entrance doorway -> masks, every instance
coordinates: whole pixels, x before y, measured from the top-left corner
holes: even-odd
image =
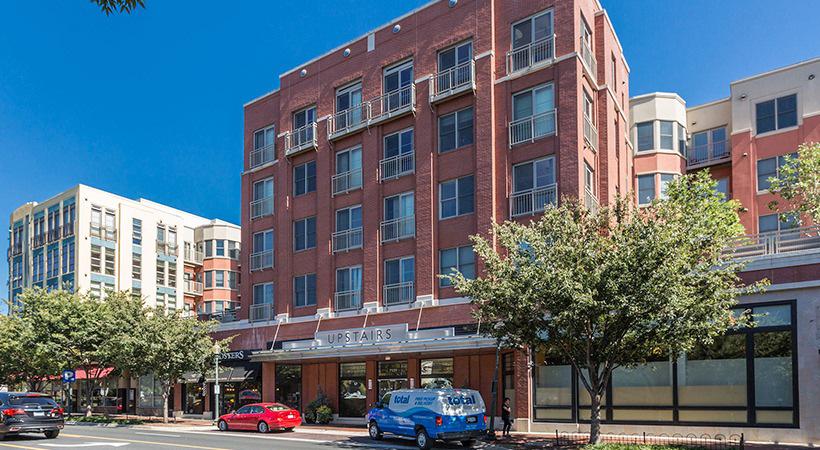
[[[302,410],[301,399],[301,388],[302,376],[301,365],[295,364],[276,364],[275,369],[275,401],[300,411]]]
[[[385,394],[391,391],[401,389],[405,389],[409,387],[408,376],[408,368],[407,361],[378,361],[378,400],[382,399]]]

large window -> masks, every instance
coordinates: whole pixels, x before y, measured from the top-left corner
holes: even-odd
[[[383,158],[380,163],[380,171],[382,180],[400,177],[413,172],[414,168],[414,130],[411,128],[388,135],[384,137]]]
[[[364,416],[367,408],[366,401],[366,362],[359,363],[339,363],[339,390],[340,394],[339,405],[339,417],[355,417],[360,418]]]
[[[252,151],[249,163],[251,168],[253,168],[272,161],[276,160],[274,141],[275,143],[275,130],[274,126],[270,126],[254,132],[253,151]]]
[[[335,130],[342,130],[349,127],[353,127],[361,123],[363,118],[362,113],[362,86],[360,81],[339,89],[336,94],[336,109]]]
[[[756,133],[763,133],[797,125],[797,94],[789,95],[755,104],[756,120]]]
[[[251,219],[273,214],[273,201],[274,189],[273,178],[271,177],[253,183],[253,200],[251,204]]]
[[[409,388],[408,377],[408,368],[407,361],[379,361],[377,370],[378,380],[378,398],[381,399],[387,393],[396,390]]]
[[[310,217],[300,220],[294,221],[294,251],[299,251],[316,247],[316,217]]]
[[[414,257],[410,257],[398,258],[385,261],[384,288],[384,294],[383,301],[385,305],[389,305],[407,303],[415,299],[414,288],[415,269],[414,264]]]
[[[297,196],[316,191],[316,161],[311,161],[294,167],[294,196]]]
[[[296,307],[309,306],[316,305],[316,274],[308,274],[294,277],[294,303]]]
[[[250,257],[251,263],[251,270],[259,270],[265,268],[273,267],[273,245],[274,239],[273,234],[273,230],[265,230],[253,234],[252,241],[252,252]]]
[[[362,270],[361,266],[355,266],[351,267],[341,268],[336,270],[335,309],[338,311],[356,309],[361,306],[362,283]]]
[[[421,360],[420,364],[421,380],[421,388],[426,389],[437,389],[452,388],[454,385],[454,379],[453,358],[441,358],[433,359]]]
[[[655,174],[647,174],[637,176],[638,186],[638,201],[639,205],[648,205],[654,200],[656,195],[655,188]]]
[[[552,48],[553,26],[553,14],[551,10],[527,18],[512,25],[512,31],[511,42],[512,50],[509,70],[514,71],[521,70],[545,60],[552,58],[554,52]]]
[[[769,232],[782,231],[795,228],[799,226],[796,214],[792,213],[776,213],[772,214],[759,216],[758,221],[758,233],[764,233]]]
[[[637,142],[638,147],[636,151],[649,151],[654,149],[654,122],[649,121],[636,124]]]
[[[336,154],[336,171],[333,180],[333,195],[349,192],[362,186],[362,154],[361,145],[347,150],[341,151]]]
[[[439,187],[439,206],[440,218],[443,219],[473,213],[474,211],[474,177],[472,175],[441,183]]]
[[[666,193],[669,182],[670,184],[676,178],[676,174],[660,173],[660,199],[666,199]]]
[[[441,51],[438,54],[438,72],[436,82],[436,92],[440,93],[463,86],[472,81],[472,70],[469,64],[472,59],[472,42],[468,41],[456,45]]]
[[[440,269],[439,273],[443,275],[449,275],[455,272],[460,272],[466,278],[471,279],[475,279],[475,257],[472,246],[465,246],[440,250],[439,255]],[[442,287],[451,286],[451,281],[443,277],[439,282]]]
[[[462,110],[440,116],[438,120],[439,142],[439,152],[447,152],[463,146],[472,144],[474,139],[473,134],[473,108],[470,107]]]
[[[780,156],[758,160],[757,165],[757,177],[758,191],[767,191],[771,186],[770,178],[779,178],[779,171],[786,163],[786,155],[782,155]],[[797,153],[793,153],[788,156],[792,159],[797,158]]]
[[[413,191],[405,193],[385,198],[384,201],[384,220],[381,227],[383,242],[392,241],[415,236],[414,195]]]
[[[557,204],[557,192],[554,156],[549,157],[520,164],[513,166],[513,191],[511,197],[511,215],[516,216],[530,214],[543,211],[549,205]]]
[[[336,213],[335,232],[333,235],[333,251],[344,251],[355,248],[361,248],[363,235],[362,232],[362,210],[361,205],[356,205],[350,207],[337,210]]]
[[[316,106],[311,106],[298,111],[293,114],[293,136],[290,145],[291,148],[300,146],[315,140],[314,131],[314,127],[312,126],[316,121]]]
[[[674,150],[674,134],[675,122],[669,121],[660,121],[660,148],[666,150]]]
[[[512,100],[513,106],[513,119],[510,132],[513,143],[523,142],[555,133],[554,94],[553,84],[550,83],[513,94]]]
[[[273,283],[261,283],[253,285],[253,298],[252,300],[254,305],[267,304],[273,304],[274,300],[274,294]]]
[[[286,405],[301,411],[301,392],[302,376],[301,365],[295,364],[277,364],[275,366],[275,401]]]
[[[412,92],[410,87],[413,83],[413,60],[395,65],[384,70],[383,81],[383,91],[385,95],[381,106],[383,112],[391,112],[410,105],[412,100]]]

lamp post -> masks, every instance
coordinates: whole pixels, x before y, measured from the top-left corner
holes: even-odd
[[[215,393],[214,414],[214,421],[218,420],[219,416],[220,403],[219,402],[220,393],[219,376],[219,358],[221,350],[218,341],[213,347],[214,354],[215,376],[214,395]]]

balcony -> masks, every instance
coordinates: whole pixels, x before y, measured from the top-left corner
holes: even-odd
[[[385,306],[409,303],[415,299],[414,284],[413,282],[405,282],[393,284],[383,286],[383,302]]]
[[[351,229],[334,232],[332,235],[332,250],[334,253],[348,251],[352,249],[362,248],[363,240],[363,229],[361,227]]]
[[[731,256],[738,259],[748,259],[774,255],[793,254],[808,252],[820,252],[820,224],[802,227],[744,236],[738,239],[734,248],[726,252],[727,256]]]
[[[285,155],[289,157],[299,154],[312,148],[315,149],[318,147],[317,132],[317,122],[313,122],[285,134]]]
[[[157,252],[164,255],[171,256],[178,256],[178,245],[162,241],[156,241]]]
[[[539,114],[527,117],[510,122],[509,127],[509,142],[510,148],[516,145],[527,142],[533,142],[538,139],[556,134],[556,121],[557,109],[553,109]]]
[[[327,132],[329,140],[335,140],[363,129],[368,126],[371,116],[371,102],[364,102],[360,104],[353,106],[348,109],[336,113],[328,118],[327,123]]]
[[[21,255],[23,251],[23,248],[22,243],[18,242],[17,243],[10,247],[9,249],[9,253],[11,257]]]
[[[273,196],[269,196],[256,200],[252,201],[250,204],[251,213],[250,214],[252,220],[266,216],[269,216],[273,214],[274,208]]]
[[[184,280],[184,293],[191,295],[199,296],[203,295],[203,283],[191,280]]]
[[[90,236],[109,241],[116,241],[116,233],[117,231],[115,227],[108,228],[97,224],[92,223],[90,226]]]
[[[730,149],[726,140],[702,145],[694,146],[688,149],[687,156],[687,164],[689,168],[710,165],[728,161],[731,157]]]
[[[334,297],[335,311],[355,310],[361,308],[361,297],[362,293],[361,290],[351,290],[349,291],[335,292]]]
[[[237,317],[236,310],[230,309],[232,310],[225,310],[220,312],[208,313],[198,313],[198,319],[203,321],[210,320],[215,320],[221,323],[237,322]]]
[[[337,174],[332,177],[332,195],[340,195],[362,187],[362,169],[355,169],[349,171]]]
[[[45,233],[37,235],[34,235],[32,239],[32,247],[37,248],[42,246],[45,245],[46,240],[46,236]]]
[[[475,89],[475,62],[471,58],[469,61],[437,73],[431,76],[431,84],[430,103],[433,104],[466,92],[473,92]]]
[[[204,256],[203,252],[195,250],[192,248],[186,248],[184,251],[184,262],[189,263],[196,265],[203,265]]]
[[[545,186],[527,190],[521,192],[513,193],[510,198],[510,213],[511,217],[518,217],[543,212],[547,206],[553,206],[557,204],[557,183]]]
[[[62,226],[62,233],[63,237],[67,237],[75,235],[74,234],[74,222],[69,222],[71,223],[67,223]]]
[[[529,44],[525,46],[508,51],[506,61],[508,75],[520,71],[528,69],[538,65],[546,65],[552,63],[554,59],[554,36],[550,36]]]
[[[584,67],[588,72],[592,80],[597,83],[597,63],[595,59],[595,55],[589,45],[584,39],[580,39],[580,50],[581,58]]]
[[[411,238],[415,236],[415,215],[410,215],[381,222],[381,242],[383,243],[397,241],[407,238]]]
[[[380,160],[380,181],[384,181],[401,177],[410,174],[414,172],[414,151],[411,152]]]
[[[249,322],[254,322],[267,321],[271,320],[274,316],[274,305],[271,303],[265,303],[259,304],[251,305],[249,311]]]
[[[60,231],[61,231],[60,227],[56,227],[58,228],[48,230],[47,235],[47,241],[50,243],[58,241],[60,239],[61,235]]]
[[[593,151],[597,151],[598,137],[598,132],[590,117],[584,115],[584,126],[583,131],[584,139]]]
[[[370,119],[369,124],[375,124],[396,118],[415,111],[416,103],[416,94],[415,83],[411,84],[391,92],[385,94],[370,101]]]
[[[253,169],[261,166],[268,163],[275,161],[275,144],[270,144],[266,146],[252,151],[249,156],[249,169]]]
[[[273,250],[269,250],[265,251],[250,254],[250,265],[251,271],[255,271],[273,267]]]

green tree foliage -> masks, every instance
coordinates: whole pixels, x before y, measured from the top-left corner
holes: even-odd
[[[739,203],[725,200],[707,173],[684,176],[668,185],[666,198],[640,210],[627,200],[619,200],[615,206],[593,213],[572,199],[564,199],[559,207],[548,208],[541,219],[527,226],[511,221],[494,227],[489,238],[473,236],[474,248],[485,268],[485,275],[469,281],[459,273],[449,276],[458,292],[474,299],[476,318],[489,325],[489,333],[505,345],[546,351],[549,356],[573,365],[591,398],[591,443],[600,440],[600,405],[611,373],[619,367],[633,367],[644,362],[690,350],[699,344],[708,344],[737,322],[731,311],[742,284],[738,276],[743,264],[729,259],[724,252],[744,231],[737,214]]]
[[[769,179],[771,183],[770,191],[778,194],[794,206],[794,211],[800,214],[801,223],[804,215],[810,217],[813,223],[820,223],[820,143],[806,143],[799,147],[797,157],[786,156],[784,165],[779,168],[778,177]],[[768,206],[773,209],[778,209],[779,203],[775,201]]]
[[[107,16],[113,13],[125,13],[129,14],[139,8],[145,8],[144,0],[90,0],[91,2],[96,4]]]

